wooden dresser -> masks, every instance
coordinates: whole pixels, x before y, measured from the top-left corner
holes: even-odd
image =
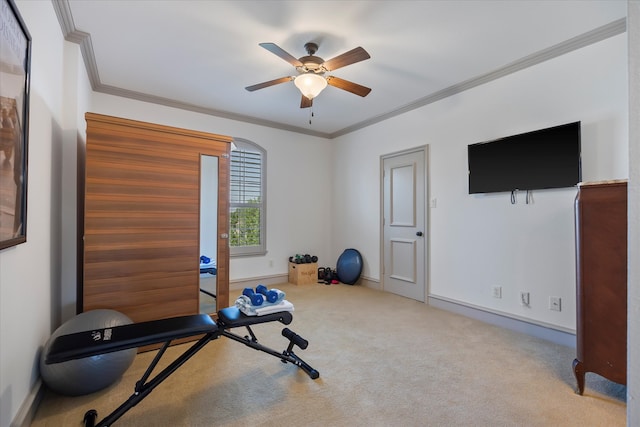
[[[582,395],[585,385],[585,374],[590,371],[617,383],[626,384],[627,338],[627,181],[608,181],[607,182],[581,183],[575,203],[577,288],[577,357],[572,364],[577,382],[577,393]]]

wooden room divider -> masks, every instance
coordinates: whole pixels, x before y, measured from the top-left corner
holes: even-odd
[[[217,307],[228,307],[229,257],[228,243],[229,155],[232,138],[224,136],[107,116],[87,112],[87,136],[85,158],[78,170],[84,169],[84,179],[79,179],[80,208],[84,213],[79,221],[79,257],[78,312],[104,308],[120,311],[136,322],[199,313],[200,244],[200,167],[202,155],[216,156],[218,160],[217,281]]]

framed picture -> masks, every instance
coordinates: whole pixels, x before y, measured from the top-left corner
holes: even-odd
[[[23,21],[13,0],[0,0],[0,250],[12,246],[26,242],[27,192],[28,129],[31,37]]]

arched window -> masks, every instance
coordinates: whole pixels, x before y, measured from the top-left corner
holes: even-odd
[[[230,256],[264,255],[266,251],[266,151],[261,147],[251,141],[240,139],[234,139],[235,148],[231,150],[230,163],[230,213],[229,234]]]

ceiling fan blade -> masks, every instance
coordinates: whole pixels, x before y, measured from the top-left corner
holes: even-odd
[[[246,87],[245,88],[246,90],[251,92],[257,90],[265,88],[271,86],[287,82],[293,80],[293,77],[289,76],[285,77],[284,77],[261,83]]]
[[[259,43],[260,46],[264,48],[288,62],[295,67],[300,67],[304,65],[296,58],[291,55],[280,47],[273,43]]]
[[[361,47],[357,47],[347,52],[328,60],[323,63],[324,68],[328,71],[332,71],[345,66],[365,60],[370,58],[370,55]]]
[[[349,92],[353,93],[362,97],[367,96],[371,90],[370,88],[333,76],[329,76],[327,79],[327,83],[330,85]]]
[[[301,98],[301,101],[300,108],[307,108],[312,107],[313,101],[314,100],[310,99],[303,95]]]

